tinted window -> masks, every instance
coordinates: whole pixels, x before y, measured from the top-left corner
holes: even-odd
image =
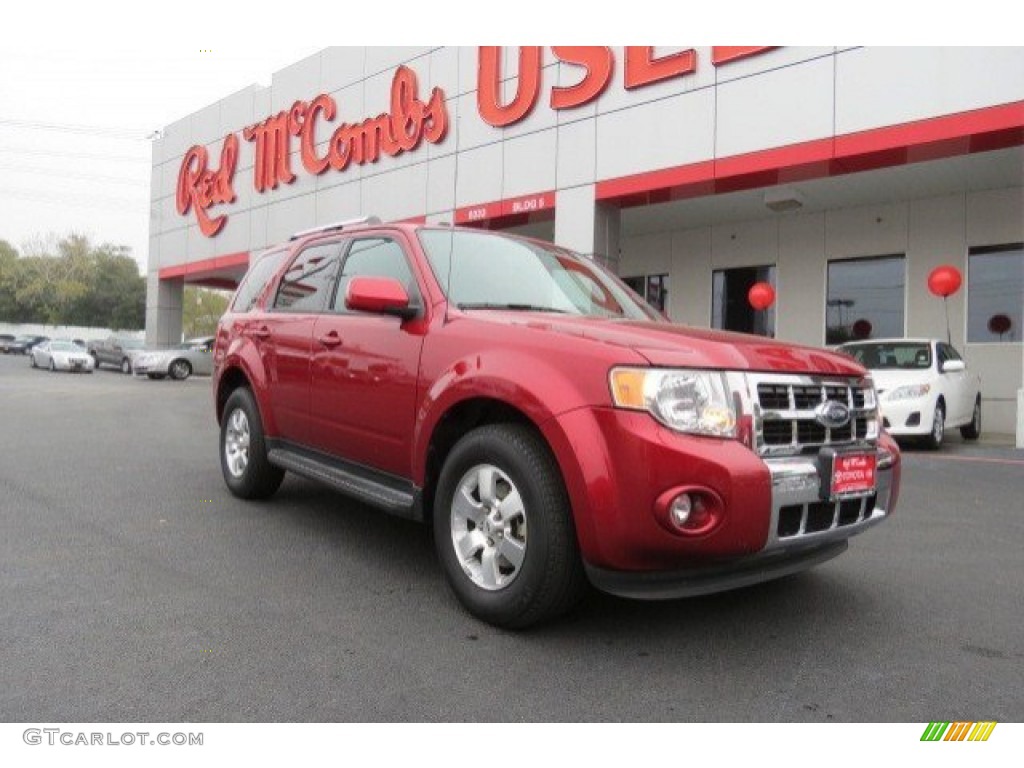
[[[874,258],[834,261],[828,263],[828,291],[826,305],[826,344],[839,344],[850,340],[892,337],[903,337],[904,331],[905,260],[902,255]]]
[[[1024,318],[1024,244],[1012,245],[971,249],[968,264],[968,342],[1021,341]]]
[[[401,247],[397,242],[388,238],[366,238],[354,240],[345,259],[334,302],[334,309],[345,312],[345,295],[349,281],[355,276],[378,277],[386,277],[396,279],[405,287],[411,298],[417,294],[415,283],[412,273]]]
[[[266,286],[281,266],[288,251],[281,250],[264,255],[251,267],[237,290],[232,308],[234,312],[247,312],[251,310]]]
[[[338,242],[309,246],[301,252],[283,276],[274,305],[275,309],[312,312],[323,309],[332,286],[336,271],[339,246]]]

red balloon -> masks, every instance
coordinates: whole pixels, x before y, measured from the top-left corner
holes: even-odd
[[[1012,326],[1012,321],[1010,317],[1004,314],[996,314],[989,318],[987,326],[988,330],[992,333],[1000,336],[1010,330]]]
[[[962,282],[962,276],[959,270],[955,266],[949,265],[942,265],[932,270],[928,278],[928,288],[935,295],[945,298],[957,292],[961,286]]]
[[[855,339],[861,340],[869,338],[873,329],[873,325],[869,320],[862,318],[855,321],[852,327],[852,332]]]
[[[763,310],[769,308],[774,304],[776,296],[775,291],[771,284],[766,282],[758,282],[751,287],[748,293],[748,300],[751,306],[757,310]]]

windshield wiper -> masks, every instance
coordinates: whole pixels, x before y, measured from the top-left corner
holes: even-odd
[[[519,303],[458,303],[457,307],[462,310],[471,309],[492,309],[522,311],[535,311],[568,314],[569,312],[563,309],[547,306]]]

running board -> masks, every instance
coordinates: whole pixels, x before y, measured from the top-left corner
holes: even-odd
[[[399,517],[419,521],[423,520],[419,491],[413,484],[396,477],[357,465],[332,459],[316,453],[268,439],[268,461],[275,466],[325,484],[346,495]]]

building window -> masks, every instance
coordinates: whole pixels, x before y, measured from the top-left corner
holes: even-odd
[[[712,318],[711,323],[713,328],[771,337],[775,336],[775,305],[763,310],[757,310],[752,307],[748,298],[749,291],[756,283],[765,282],[775,286],[775,265],[717,270],[713,272],[712,299]]]
[[[967,342],[1012,342],[1021,340],[1024,309],[1024,243],[999,246],[970,248],[968,263],[968,317]]]
[[[651,275],[622,278],[623,282],[654,308],[664,313],[668,305],[669,278],[668,274]]]
[[[848,341],[878,338],[902,338],[905,332],[904,319],[905,291],[905,255],[889,255],[880,257],[832,261],[828,263],[826,311],[826,345],[837,345]]]

